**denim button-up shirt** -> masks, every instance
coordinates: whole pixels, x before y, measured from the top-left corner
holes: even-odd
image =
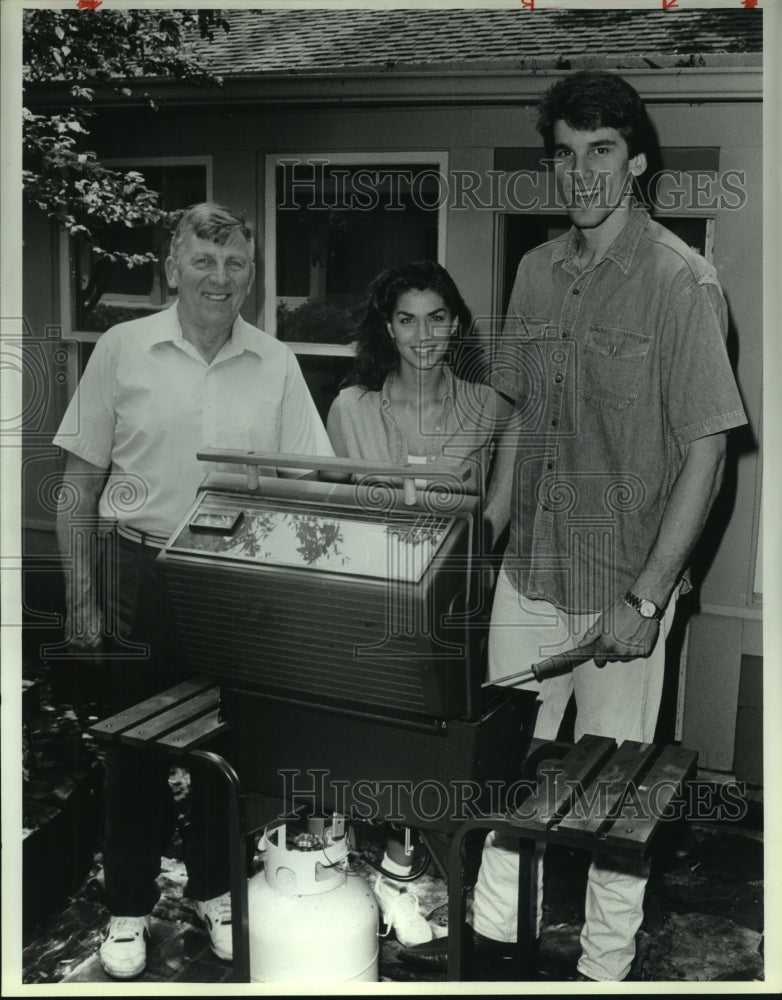
[[[665,506],[683,462],[683,447],[694,440],[747,422],[726,352],[727,311],[714,268],[636,205],[622,231],[602,260],[580,272],[575,263],[576,229],[529,252],[520,264],[492,377],[493,386],[517,402],[518,441],[506,564],[517,589],[528,597],[546,599],[566,611],[602,611],[627,590],[639,574],[656,539]]]
[[[426,459],[459,468],[469,466],[472,474],[467,486],[469,492],[482,493],[488,474],[497,427],[499,396],[490,386],[458,379],[447,369],[448,388],[443,401],[443,406],[433,431],[426,435]],[[423,456],[410,456],[408,445],[394,418],[387,379],[380,391],[371,391],[358,386],[352,386],[341,391],[334,403],[331,419],[338,419],[348,457],[394,463],[405,463]]]

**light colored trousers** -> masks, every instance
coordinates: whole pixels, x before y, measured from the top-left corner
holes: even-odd
[[[650,657],[627,662],[612,662],[598,669],[592,660],[563,676],[522,684],[525,688],[538,689],[540,703],[534,736],[554,741],[572,692],[576,699],[575,740],[586,733],[614,738],[618,744],[625,740],[653,743],[664,678],[665,641],[672,622],[676,600],[672,598],[661,625],[660,636]],[[648,862],[632,864],[596,854],[589,869],[579,972],[597,981],[619,981],[627,975],[635,954],[635,936],[643,917],[643,902],[648,874]],[[598,616],[567,614],[545,601],[527,599],[517,593],[503,567],[497,582],[489,638],[488,679],[497,679],[529,667],[533,662],[574,647]],[[491,940],[516,941],[519,867],[518,842],[492,831],[486,839],[478,879],[474,891],[473,928]],[[538,932],[542,908],[542,867],[539,863],[538,894]]]

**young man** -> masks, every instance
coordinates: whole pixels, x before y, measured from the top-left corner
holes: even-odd
[[[576,702],[575,739],[586,733],[652,743],[663,684],[665,643],[680,588],[689,588],[685,568],[722,481],[726,431],[747,421],[726,354],[727,311],[713,267],[653,219],[634,197],[633,188],[647,168],[652,132],[641,97],[625,80],[611,73],[584,71],[558,81],[544,97],[537,121],[573,226],[567,234],[527,253],[519,267],[494,373],[494,387],[515,401],[517,414],[500,447],[486,511],[495,539],[510,520],[509,540],[495,594],[489,644],[489,678],[498,679],[553,654],[581,645],[593,658],[568,675],[534,683],[540,703],[535,736],[555,740],[571,692]],[[595,856],[589,874],[577,978],[613,982],[627,977],[635,954],[634,938],[642,917],[647,868],[631,869],[608,856]],[[516,937],[518,856],[514,843],[493,833],[487,838],[474,899],[475,954],[502,958]],[[430,945],[402,954],[425,965],[443,960]]]
[[[168,282],[179,292],[176,304],[159,314],[113,327],[100,338],[54,441],[69,453],[63,483],[77,504],[58,518],[58,540],[66,565],[67,630],[76,651],[103,651],[111,677],[113,712],[133,704],[180,680],[155,561],[160,548],[185,515],[208,468],[195,454],[208,447],[332,455],[331,446],[294,356],[286,346],[244,321],[238,314],[251,287],[255,269],[252,231],[242,218],[224,207],[206,202],[186,210],[174,234],[166,267]],[[135,753],[117,751],[107,757],[104,862],[106,896],[111,918],[99,955],[106,972],[117,979],[133,978],[145,969],[151,912],[160,895],[156,884],[162,850],[173,819],[167,765]],[[212,949],[220,958],[232,959],[226,798],[222,787],[193,771],[191,791],[192,834],[186,846],[187,889],[210,934]],[[107,565],[99,578],[80,556],[84,534],[103,522],[116,528],[116,565]],[[107,587],[110,620],[104,623],[99,595]]]

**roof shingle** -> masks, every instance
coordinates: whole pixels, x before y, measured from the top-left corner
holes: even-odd
[[[726,53],[762,53],[762,12],[758,10],[678,9],[674,11],[582,10],[536,11],[533,15],[520,9],[329,9],[314,4],[310,9],[227,10],[230,33],[218,32],[210,45],[204,45],[204,56],[213,70],[226,77],[287,73],[326,73],[358,67],[382,70],[403,67],[515,61],[520,67],[587,56],[600,57],[605,64],[630,57],[678,57],[678,64],[697,65],[695,57]]]

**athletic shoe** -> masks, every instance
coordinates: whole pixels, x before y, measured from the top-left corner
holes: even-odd
[[[147,944],[150,939],[150,915],[144,916],[112,916],[106,929],[99,953],[99,957],[103,968],[108,975],[116,979],[130,979],[140,974],[146,966],[147,954]]]
[[[208,931],[212,950],[217,957],[226,961],[233,961],[232,916],[230,891],[222,895],[206,901],[196,901],[196,910]]]
[[[405,889],[399,889],[380,873],[374,878],[373,889],[383,915],[383,919],[389,930],[393,928],[399,943],[406,947],[431,941],[433,937],[433,930],[422,913],[417,895],[412,891]]]

